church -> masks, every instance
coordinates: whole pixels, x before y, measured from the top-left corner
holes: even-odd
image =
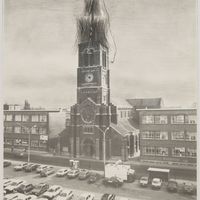
[[[109,48],[107,36],[109,28],[109,17],[103,1],[99,0],[90,0],[85,2],[85,6],[83,15],[77,19],[78,51],[77,85],[77,101],[75,105],[71,106],[70,117],[70,122],[67,128],[69,131],[69,151],[72,157],[77,158],[88,158],[100,160],[104,158],[108,159],[115,158],[119,158],[126,161],[130,156],[134,157],[134,155],[139,153],[139,131],[131,125],[127,117],[123,117],[119,119],[118,110],[116,106],[112,104],[111,99],[110,81],[109,56]],[[127,112],[128,117],[131,113]]]

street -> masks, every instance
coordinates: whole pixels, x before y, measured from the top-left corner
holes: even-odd
[[[69,179],[66,177],[57,177],[53,174],[49,176],[44,178],[39,176],[40,175],[35,172],[27,173],[23,171],[17,171],[17,172],[13,170],[13,165],[15,165],[20,162],[18,161],[11,161],[12,165],[8,167],[4,168],[4,177],[12,178],[17,177],[30,183],[36,184],[41,182],[45,182],[51,185],[60,185],[64,188],[68,188],[73,190],[76,195],[75,194],[75,199],[78,199],[78,196],[85,191],[90,192],[95,194],[95,199],[100,199],[101,195],[105,193],[113,193],[117,195],[117,197],[128,197],[129,199],[148,200],[154,200],[158,199],[167,200],[179,200],[196,199],[196,196],[192,195],[184,195],[180,193],[171,193],[167,192],[165,187],[162,187],[161,190],[152,190],[150,187],[146,188],[141,188],[139,185],[137,180],[133,183],[126,183],[120,188],[105,187],[101,182],[101,180],[100,180],[94,184],[88,184],[87,181],[81,181],[77,179]],[[62,167],[55,166],[56,171]]]

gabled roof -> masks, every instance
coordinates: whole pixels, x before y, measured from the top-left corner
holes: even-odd
[[[127,99],[127,102],[131,105],[136,109],[149,108],[158,108],[162,107],[162,98],[139,98],[137,99]]]
[[[112,129],[113,129],[119,134],[122,136],[125,136],[132,133],[135,134],[133,133],[138,133],[139,131],[139,130],[133,127],[127,119],[126,120],[122,120],[117,123],[118,124],[111,123],[111,125],[110,125]]]
[[[117,108],[132,108],[132,105],[128,104],[130,103],[124,99],[114,98],[115,99],[111,99],[111,101],[115,106],[116,104]]]

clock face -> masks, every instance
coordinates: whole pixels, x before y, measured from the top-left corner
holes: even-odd
[[[92,109],[92,107],[88,105],[86,106],[85,107],[81,109],[80,114],[81,112],[81,117],[83,121],[83,122],[88,123],[92,123],[94,121],[95,117],[95,111],[93,107]]]
[[[88,83],[93,81],[94,77],[93,73],[89,73],[85,74],[85,81],[88,82]]]

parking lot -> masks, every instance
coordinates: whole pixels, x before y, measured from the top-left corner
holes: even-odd
[[[128,197],[129,199],[148,200],[154,199],[171,200],[196,199],[196,195],[189,195],[178,192],[178,193],[168,193],[164,184],[160,190],[152,190],[150,186],[146,188],[141,188],[137,180],[132,183],[124,183],[122,187],[118,188],[109,187],[105,187],[102,183],[101,179],[97,181],[97,182],[93,184],[89,184],[84,180],[81,181],[77,179],[69,179],[66,177],[56,177],[55,173],[46,177],[42,177],[34,171],[29,173],[22,171],[14,171],[13,166],[21,162],[18,161],[11,161],[12,165],[8,167],[4,168],[4,177],[13,178],[18,178],[26,181],[33,184],[37,184],[43,182],[47,183],[50,185],[59,185],[64,188],[68,188],[73,190],[75,195],[73,199],[79,199],[80,194],[87,191],[95,194],[95,199],[101,199],[102,194],[107,193],[112,193],[116,194],[117,198],[122,197]],[[54,166],[55,170],[56,171],[62,167]]]

